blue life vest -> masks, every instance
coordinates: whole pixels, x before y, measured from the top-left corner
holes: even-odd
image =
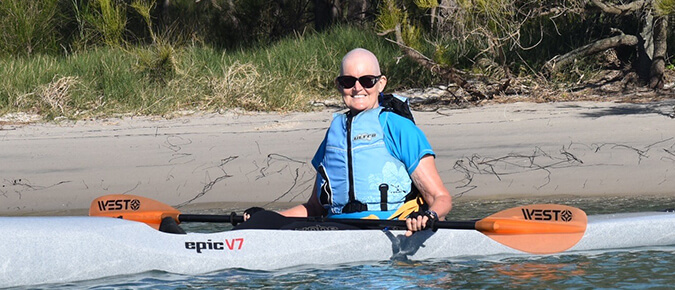
[[[383,129],[379,120],[380,114],[391,114],[388,110],[383,112],[384,107],[379,107],[361,112],[354,117],[347,114],[336,114],[327,132],[326,139],[325,154],[318,168],[320,179],[317,193],[320,201],[331,218],[361,218],[373,215],[381,219],[388,219],[406,201],[406,197],[411,192],[412,181],[407,171],[405,164],[392,155],[386,148]],[[358,209],[346,209],[355,203]]]

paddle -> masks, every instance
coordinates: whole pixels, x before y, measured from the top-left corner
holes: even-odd
[[[536,254],[547,254],[565,251],[575,245],[582,237],[585,231],[587,223],[587,215],[581,210],[571,206],[551,204],[539,204],[517,207],[501,211],[476,221],[439,221],[434,224],[434,228],[464,230],[477,230],[494,240],[502,244],[521,251]],[[176,222],[197,222],[236,223],[243,222],[243,217],[234,214],[228,215],[205,215],[183,214],[178,210],[164,203],[140,196],[118,194],[99,197],[92,202],[89,212],[89,216],[98,216],[119,218],[141,222],[158,229],[162,219],[169,217],[173,218]],[[339,219],[292,218],[301,221],[328,221],[341,223],[363,228],[406,228],[405,221],[399,220]]]

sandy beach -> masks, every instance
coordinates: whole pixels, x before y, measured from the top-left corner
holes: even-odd
[[[192,116],[163,120],[148,118],[130,118],[86,121],[56,124],[4,125],[0,126],[0,215],[22,215],[68,213],[83,214],[95,197],[115,193],[142,195],[176,206],[226,202],[243,203],[301,203],[307,199],[314,179],[314,170],[309,162],[322,138],[335,110],[325,110],[320,112],[283,114],[271,113],[241,114],[230,113]],[[445,184],[457,201],[470,199],[557,196],[675,195],[675,121],[672,117],[675,99],[656,103],[636,104],[599,102],[548,103],[544,104],[526,103],[490,105],[466,109],[443,109],[432,112],[414,112],[417,123],[427,135],[437,155],[436,162]]]

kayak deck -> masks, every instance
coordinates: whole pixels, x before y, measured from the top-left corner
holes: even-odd
[[[119,219],[90,217],[0,217],[0,287],[64,282],[138,273],[155,270],[185,274],[196,274],[231,268],[258,270],[271,270],[304,265],[342,264],[397,259],[421,260],[528,255],[498,243],[474,230],[460,230],[440,229],[435,233],[428,231],[420,232],[406,239],[401,231],[363,230],[341,231],[304,231],[248,230],[208,233],[170,234],[157,231],[141,223]],[[586,232],[580,242],[566,253],[627,248],[663,246],[675,245],[675,213],[644,212],[590,216]]]

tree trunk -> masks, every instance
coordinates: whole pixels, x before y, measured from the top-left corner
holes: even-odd
[[[160,11],[159,20],[159,25],[160,27],[165,28],[169,26],[169,21],[170,16],[169,14],[170,0],[161,0],[163,1],[158,1],[157,5],[157,9]]]
[[[667,32],[668,20],[667,16],[658,16],[654,18],[653,47],[652,60],[649,79],[649,87],[653,89],[662,89],[664,85],[664,81],[665,61],[667,49]]]
[[[315,27],[317,31],[321,31],[326,29],[333,25],[338,18],[338,11],[337,6],[339,5],[339,1],[331,0],[314,0],[314,21]]]
[[[651,89],[663,87],[665,65],[665,61],[667,46],[667,17],[659,16],[654,16],[654,0],[641,0],[630,2],[626,4],[615,4],[608,1],[598,0],[589,1],[605,13],[624,16],[639,11],[643,11],[643,16],[641,20],[643,27],[638,39],[637,50],[637,59],[633,67],[642,81],[646,81]]]
[[[643,15],[641,18],[642,28],[638,38],[639,42],[637,48],[637,59],[633,66],[633,67],[642,81],[646,83],[649,78],[652,62],[654,42],[653,31],[654,33],[654,18],[651,9],[647,9],[642,13]]]
[[[357,20],[360,22],[364,20],[367,12],[368,6],[368,0],[346,0],[347,9],[347,13],[348,13],[347,17],[348,21]]]

